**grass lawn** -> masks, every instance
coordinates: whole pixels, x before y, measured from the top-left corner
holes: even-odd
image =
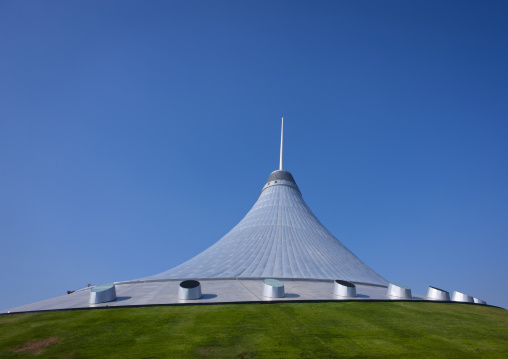
[[[0,316],[0,358],[23,358],[27,357],[54,358],[347,358],[351,357],[430,358],[508,358],[508,311],[491,307],[453,303],[389,302],[385,303],[353,302],[317,303],[238,304],[129,308],[53,312]]]

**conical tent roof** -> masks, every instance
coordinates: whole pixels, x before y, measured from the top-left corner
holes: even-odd
[[[360,260],[329,232],[314,215],[304,201],[301,193],[291,173],[281,170],[271,173],[256,203],[243,219],[228,233],[216,243],[195,257],[174,268],[142,280],[184,279],[243,278],[317,279],[341,280],[379,285],[388,285],[387,281]]]

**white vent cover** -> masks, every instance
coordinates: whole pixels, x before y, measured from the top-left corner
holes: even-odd
[[[181,300],[195,300],[200,299],[202,295],[200,282],[195,280],[186,280],[181,282],[179,286],[178,297]]]
[[[337,296],[353,298],[357,296],[356,291],[356,286],[352,283],[346,281],[340,280],[335,280],[334,283],[334,289],[333,294]]]
[[[274,279],[265,279],[263,282],[263,294],[261,294],[265,297],[272,298],[282,298],[285,296],[283,283],[278,280]]]
[[[427,298],[431,300],[448,301],[450,301],[450,297],[449,292],[446,291],[435,287],[429,286],[428,289],[427,294]]]
[[[113,301],[117,299],[116,290],[116,286],[112,283],[107,283],[96,286],[91,290],[89,300],[89,304],[96,304]]]
[[[473,297],[470,296],[460,292],[454,291],[452,297],[452,301],[459,302],[463,302],[474,303],[474,301]]]
[[[394,283],[390,283],[387,290],[387,297],[393,299],[412,299],[411,289],[403,285],[398,284]]]

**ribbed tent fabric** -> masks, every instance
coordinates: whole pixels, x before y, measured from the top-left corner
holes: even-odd
[[[288,171],[280,170],[271,173],[256,203],[243,219],[228,233],[212,246],[188,261],[174,268],[156,275],[144,278],[141,280],[237,278],[258,278],[339,280],[386,286],[388,282],[360,260],[326,229],[307,206],[293,177]]]

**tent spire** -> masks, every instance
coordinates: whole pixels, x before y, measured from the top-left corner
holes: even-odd
[[[283,171],[283,122],[284,118],[282,117],[281,133],[281,137],[280,154],[280,166],[279,170]]]

